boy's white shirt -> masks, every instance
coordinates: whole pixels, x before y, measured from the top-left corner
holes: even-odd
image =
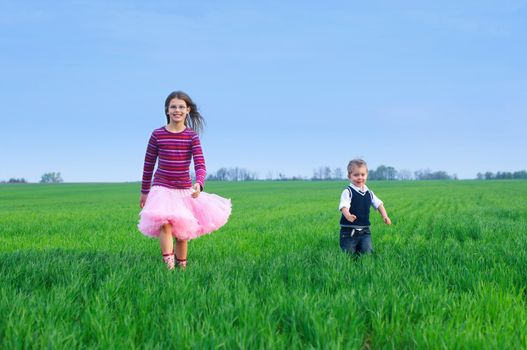
[[[350,187],[359,192],[363,192],[364,193],[369,190],[371,194],[372,196],[372,206],[377,210],[380,205],[384,203],[365,185],[362,189],[356,186],[352,183],[349,184]],[[339,207],[339,211],[343,208],[345,207],[349,209],[350,207],[351,200],[351,196],[350,192],[347,188],[345,189],[344,189],[341,195]]]

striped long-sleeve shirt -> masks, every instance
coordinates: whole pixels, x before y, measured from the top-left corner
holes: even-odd
[[[206,174],[206,168],[200,141],[198,135],[193,130],[188,128],[179,133],[169,132],[164,126],[153,131],[149,141],[145,157],[141,192],[146,194],[150,192],[151,185],[161,186],[171,188],[190,188],[192,184],[189,171],[191,161],[193,158],[196,177],[196,182],[203,187]],[[158,160],[158,164],[152,181],[156,160]]]

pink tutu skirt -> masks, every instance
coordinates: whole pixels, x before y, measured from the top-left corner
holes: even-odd
[[[222,197],[204,192],[201,192],[197,198],[192,198],[193,189],[171,189],[159,186],[153,186],[148,195],[145,205],[140,213],[139,229],[145,236],[155,237],[159,236],[163,225],[167,224],[171,224],[172,228],[172,235],[177,238],[183,240],[189,240],[211,232],[216,230],[223,226],[227,221],[231,212],[231,201]]]

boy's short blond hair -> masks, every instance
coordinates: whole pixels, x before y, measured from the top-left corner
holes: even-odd
[[[365,167],[367,171],[368,169],[367,162],[361,159],[354,159],[349,162],[347,167],[348,175],[351,174],[353,167]]]

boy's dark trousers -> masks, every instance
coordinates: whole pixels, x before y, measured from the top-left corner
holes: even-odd
[[[342,250],[346,252],[354,255],[358,255],[372,252],[372,247],[371,232],[368,226],[361,229],[356,229],[349,227],[341,227],[340,234],[340,246]]]

